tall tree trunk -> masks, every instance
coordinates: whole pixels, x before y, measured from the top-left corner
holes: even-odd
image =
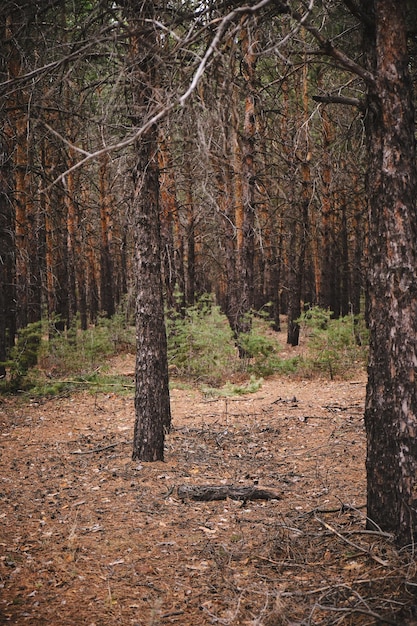
[[[9,349],[13,346],[16,330],[15,261],[14,214],[11,201],[12,191],[10,184],[11,177],[10,164],[10,146],[6,123],[4,125],[5,132],[0,137],[0,258],[0,376],[5,376],[5,368],[3,364],[7,357]],[[4,75],[0,71],[0,76]]]
[[[331,189],[333,169],[329,150],[333,137],[333,131],[326,108],[324,106],[322,114],[323,152],[322,179],[321,208],[321,269],[319,303],[322,308],[334,310],[334,283],[335,279],[334,238],[335,234],[332,228],[334,224],[334,210],[332,193]],[[321,82],[319,79],[319,86]]]
[[[300,326],[298,320],[301,314],[301,304],[303,292],[303,285],[304,273],[307,245],[308,219],[310,176],[308,163],[304,163],[302,167],[303,171],[303,199],[299,209],[299,213],[291,223],[290,227],[291,231],[289,242],[288,261],[289,265],[288,272],[288,312],[287,343],[296,347],[299,343]]]
[[[364,36],[368,66],[376,80],[369,83],[366,121],[368,160],[367,183],[369,214],[369,257],[368,280],[370,331],[370,348],[365,416],[367,436],[367,496],[369,528],[373,521],[384,530],[394,532],[401,545],[414,542],[417,528],[417,390],[415,374],[417,366],[417,265],[416,251],[417,231],[417,186],[415,124],[412,87],[409,74],[406,34],[407,0],[372,0],[371,5],[374,27],[368,27]]]
[[[77,264],[83,260],[77,257],[77,246],[76,242],[78,227],[77,229],[75,191],[75,181],[74,172],[69,172],[66,178],[66,190],[65,201],[67,216],[67,228],[68,238],[67,237],[68,284],[69,316],[72,320],[78,310],[77,284],[76,275],[76,270]],[[70,148],[68,156],[67,164],[68,170],[73,165],[75,156]]]
[[[366,226],[364,216],[364,206],[362,186],[358,185],[357,176],[354,179],[354,192],[355,196],[353,210],[353,219],[352,227],[354,243],[352,253],[353,260],[352,261],[351,279],[352,291],[351,300],[354,314],[357,315],[361,312],[361,297],[363,289],[363,270],[364,244],[366,237]]]
[[[306,63],[303,68],[302,80],[304,144],[303,149],[304,153],[301,157],[301,179],[302,183],[301,198],[299,202],[295,201],[295,207],[298,203],[298,212],[290,221],[291,225],[290,246],[288,254],[289,265],[288,288],[288,314],[287,343],[293,346],[297,346],[299,342],[300,325],[297,321],[301,314],[301,304],[303,293],[303,284],[309,225],[309,207],[311,198],[310,145],[309,127],[307,65]]]
[[[227,165],[221,163],[221,173],[217,179],[222,182],[224,196],[219,203],[224,209],[226,236],[226,274],[227,296],[226,314],[235,337],[240,356],[244,357],[247,353],[239,341],[239,336],[249,332],[251,328],[250,312],[254,303],[254,258],[255,236],[255,142],[256,127],[255,106],[255,90],[256,44],[253,31],[254,21],[243,18],[240,32],[242,53],[241,67],[245,86],[245,94],[243,124],[241,124],[240,104],[235,87],[231,87],[232,93],[230,114],[232,121],[231,134],[227,128],[229,120],[225,121],[224,133],[225,139],[225,156],[232,152],[233,176]]]
[[[13,177],[14,189],[13,198],[15,225],[14,223],[16,300],[17,304],[16,315],[16,321],[18,329],[28,324],[29,271],[28,229],[26,204],[29,196],[27,188],[28,184],[28,172],[27,111],[27,92],[23,89],[14,89],[8,99],[9,117],[8,129],[12,132],[14,145],[13,158]],[[17,79],[21,72],[21,63],[22,45],[19,39],[20,31],[25,28],[25,8],[17,6],[6,16],[4,30],[7,52],[7,73],[9,79]]]
[[[161,246],[159,200],[158,133],[155,124],[135,143],[136,161],[133,173],[134,190],[133,197],[133,207],[135,238],[135,264],[137,291],[136,302],[136,325],[137,341],[136,364],[135,421],[132,459],[150,461],[164,460],[164,434],[169,430],[171,421],[168,376],[167,345],[165,328],[161,266]],[[134,1],[126,2],[128,18],[132,31],[130,55],[131,59],[132,120],[139,126],[143,122],[152,103],[156,77],[154,62],[154,52],[157,45],[157,38],[148,21],[153,17],[154,3],[149,0],[143,0],[140,12]]]
[[[54,320],[54,324],[58,330],[63,330],[69,322],[68,275],[68,239],[67,206],[65,200],[65,194],[61,183],[52,186],[42,197],[45,225],[45,250],[46,272],[46,294],[48,318]],[[45,143],[43,153],[43,169],[48,183],[54,180],[62,167],[61,164],[65,162],[59,149],[52,141]],[[55,116],[51,126],[59,127]]]
[[[174,222],[175,216],[178,212],[176,193],[176,184],[171,156],[166,137],[162,133],[159,140],[158,162],[159,166],[160,186],[160,202],[162,253],[162,263],[166,302],[169,309],[175,308],[175,289],[177,282],[174,246]]]
[[[0,376],[5,376],[5,368],[2,364],[6,359],[8,351],[14,342],[16,330],[15,261],[15,232],[13,198],[12,147],[14,143],[15,134],[11,117],[5,113],[6,105],[13,106],[14,96],[12,96],[0,108],[0,125],[2,129],[0,136]],[[11,73],[10,62],[11,55],[10,28],[9,17],[2,13],[0,17],[0,79],[2,83],[9,78]]]
[[[232,170],[227,161],[223,167],[217,168],[217,174],[216,178],[217,188],[217,201],[221,218],[220,227],[222,233],[220,245],[224,253],[225,265],[225,277],[224,292],[220,291],[220,300],[225,312],[232,330],[235,331],[237,318],[239,307],[238,288],[238,284],[236,272],[236,234],[234,209],[234,200],[233,177]]]
[[[236,329],[237,335],[251,331],[251,321],[249,314],[254,304],[254,261],[255,239],[255,182],[256,178],[255,155],[256,123],[256,109],[255,104],[256,98],[255,75],[257,56],[257,40],[256,23],[249,19],[242,29],[242,71],[245,82],[245,103],[242,139],[242,176],[241,180],[242,192],[242,218],[236,223],[238,235],[238,273],[240,288],[240,310]],[[245,350],[240,346],[238,337],[238,345],[240,356],[245,356]]]
[[[97,239],[93,224],[93,217],[91,214],[89,191],[84,185],[81,191],[82,204],[85,208],[86,216],[84,222],[84,233],[83,237],[85,244],[86,291],[85,296],[88,314],[88,321],[94,324],[96,322],[99,311],[98,267],[99,265],[96,252],[99,248],[99,243]]]
[[[340,256],[341,260],[340,265],[340,314],[343,316],[349,315],[351,308],[351,292],[350,269],[348,230],[348,225],[346,201],[343,192],[339,202],[339,207],[341,214],[340,245]]]
[[[110,318],[115,312],[113,277],[113,261],[111,253],[113,218],[112,217],[111,208],[112,204],[108,180],[108,172],[109,158],[108,154],[104,154],[101,158],[99,171],[100,179],[100,235],[101,233],[100,264],[100,292],[101,310]]]
[[[195,303],[196,287],[196,256],[195,233],[195,225],[196,219],[195,214],[193,192],[193,182],[190,161],[185,148],[184,164],[185,178],[185,188],[184,192],[185,196],[186,226],[187,257],[186,272],[186,305],[191,306]]]

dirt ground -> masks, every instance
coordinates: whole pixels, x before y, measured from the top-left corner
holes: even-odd
[[[248,625],[257,626],[344,624],[417,624],[417,581],[415,563],[411,552],[398,552],[384,533],[365,531],[365,442],[363,422],[365,376],[350,381],[298,380],[282,377],[268,378],[257,393],[233,398],[206,397],[197,390],[172,389],[173,430],[167,438],[165,463],[138,463],[131,460],[134,413],[132,395],[99,394],[92,391],[51,400],[24,402],[7,397],[0,398],[0,624],[64,626]],[[232,499],[204,502],[178,498],[178,486],[221,485],[268,487],[277,490],[277,499],[237,501]],[[133,371],[133,356],[125,355],[113,361],[113,368],[127,375]]]

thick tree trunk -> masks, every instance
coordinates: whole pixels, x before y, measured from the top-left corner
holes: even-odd
[[[136,142],[136,162],[133,173],[134,186],[133,205],[135,240],[135,265],[137,290],[136,303],[136,325],[137,341],[136,364],[135,421],[132,459],[136,460],[155,461],[164,459],[164,434],[169,430],[171,421],[168,375],[167,346],[165,328],[161,263],[161,245],[159,201],[158,130],[154,125]],[[127,3],[127,16],[134,32],[131,41],[131,60],[132,118],[137,125],[141,124],[154,100],[153,91],[155,84],[154,51],[157,44],[155,33],[142,19],[151,19],[153,15],[153,2],[145,0],[140,13],[133,1]]]
[[[148,461],[164,460],[164,434],[170,427],[170,408],[167,359],[167,354],[161,272],[161,256],[160,243],[158,169],[156,152],[157,144],[157,132],[154,128],[148,134],[147,141],[138,146],[138,161],[136,166],[134,207],[136,244],[135,265],[137,280],[136,325],[137,336],[135,409],[136,413],[133,448],[133,458]]]
[[[370,330],[370,349],[365,417],[367,437],[368,518],[384,530],[394,532],[400,544],[404,545],[414,540],[417,528],[417,387],[415,377],[417,362],[417,263],[416,255],[417,225],[416,197],[417,189],[415,126],[411,81],[409,75],[406,36],[406,0],[373,0],[375,30],[369,28],[365,35],[369,69],[374,73],[375,83],[368,88],[367,126],[368,150],[369,256],[368,282]]]

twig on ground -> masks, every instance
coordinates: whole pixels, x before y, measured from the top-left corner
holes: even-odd
[[[135,386],[134,384],[116,383],[112,383],[104,381],[100,382],[101,381],[89,381],[85,380],[79,381],[80,380],[62,379],[58,379],[53,382],[62,384],[77,385],[89,385],[94,386],[113,387],[134,388]]]
[[[115,442],[117,443],[110,444],[106,446],[96,448],[89,450],[81,451],[83,450],[76,450],[71,452],[71,454],[83,455],[96,453],[100,452],[116,447],[116,446],[128,442]]]
[[[389,562],[381,559],[372,553],[368,548],[364,547],[352,542],[335,529],[329,524],[323,520],[315,516],[316,521],[323,525],[326,528],[341,539],[346,543],[352,547],[367,555],[381,565],[385,567],[389,566]]]
[[[391,619],[382,615],[371,610],[364,609],[357,607],[350,608],[330,606],[323,605],[317,604],[316,606],[319,610],[326,611],[342,613],[346,615],[352,615],[357,613],[377,619],[379,623],[384,623],[394,625],[392,626],[397,626],[398,622]]]

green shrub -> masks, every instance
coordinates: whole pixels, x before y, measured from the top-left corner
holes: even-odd
[[[15,344],[10,351],[8,360],[3,364],[8,372],[9,376],[5,383],[8,388],[13,391],[17,390],[21,385],[24,378],[27,374],[29,370],[37,364],[42,335],[42,324],[40,321],[28,324],[25,328],[19,329]]]
[[[260,376],[269,376],[275,373],[280,373],[285,374],[295,372],[298,366],[298,357],[283,360],[280,356],[281,346],[275,337],[271,327],[271,322],[266,320],[263,316],[259,317],[257,315],[252,317],[251,332],[239,335],[239,342],[246,356],[241,361],[241,369]]]
[[[44,347],[42,363],[44,368],[59,374],[84,373],[98,368],[103,364],[103,359],[123,351],[128,347],[134,349],[135,341],[135,333],[134,328],[127,326],[124,316],[121,314],[117,314],[111,318],[100,318],[95,325],[85,330],[80,330],[78,320],[74,320],[70,327],[65,331],[60,332],[54,323],[50,325],[49,340]]]
[[[245,358],[239,358],[235,340],[226,317],[213,302],[211,296],[206,295],[195,305],[185,310],[182,315],[171,311],[167,317],[167,328],[169,363],[180,375],[207,384],[219,386],[226,380],[236,374],[244,372],[258,377],[267,376],[277,373],[288,373],[296,371],[298,364],[298,358],[283,360],[279,355],[281,348],[270,328],[270,323],[261,316],[251,314],[251,332],[239,335],[238,341]]]
[[[367,357],[368,334],[363,317],[359,316],[348,315],[337,319],[332,318],[332,312],[316,306],[304,312],[297,321],[307,334],[308,355],[304,357],[303,369],[315,372],[324,372],[332,379],[336,376],[350,376],[364,367]]]
[[[202,388],[202,392],[206,395],[218,397],[225,397],[248,394],[257,392],[261,387],[263,382],[263,378],[257,378],[253,375],[251,375],[250,380],[245,384],[235,384],[228,382],[220,388],[204,387]]]
[[[237,353],[233,338],[232,332],[226,318],[215,304],[210,296],[203,296],[195,305],[186,309],[182,315],[174,311],[170,311],[167,317],[168,358],[171,369],[175,369],[179,375],[198,381],[218,385],[234,371],[236,367]]]

